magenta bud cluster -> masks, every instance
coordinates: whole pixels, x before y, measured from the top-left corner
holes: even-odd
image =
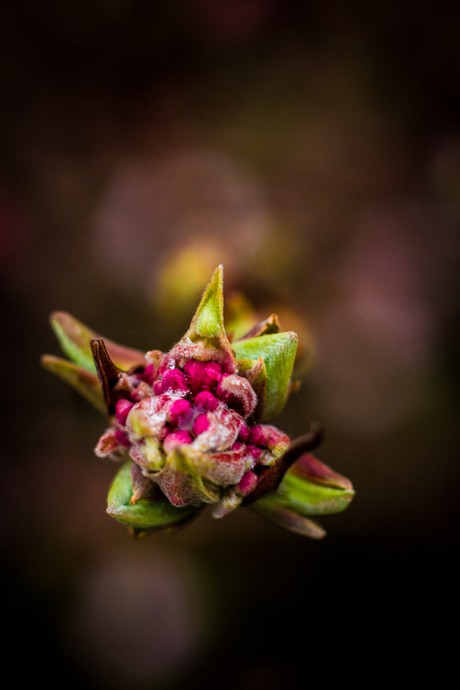
[[[41,359],[45,367],[63,378],[108,416],[109,426],[95,448],[96,455],[123,462],[109,491],[107,513],[129,526],[134,536],[178,526],[195,518],[204,504],[212,504],[212,516],[218,518],[241,506],[253,508],[273,522],[294,532],[320,538],[326,533],[308,516],[342,511],[354,494],[351,483],[309,454],[321,441],[321,428],[315,423],[308,433],[292,442],[281,430],[266,423],[281,411],[295,386],[291,381],[298,343],[298,336],[292,331],[281,332],[277,316],[273,314],[256,324],[242,337],[227,336],[224,319],[223,266],[218,266],[204,291],[186,334],[166,353],[153,349],[145,353],[105,339],[66,313],[54,312],[50,322],[71,362],[47,354]],[[235,319],[243,326],[244,310]]]
[[[264,471],[289,444],[289,438],[274,427],[262,424],[254,425],[253,414],[257,405],[257,395],[247,379],[233,372],[225,371],[221,362],[190,359],[180,363],[166,355],[157,370],[151,363],[142,371],[123,376],[115,390],[118,396],[112,427],[102,436],[95,452],[101,456],[113,455],[128,448],[132,459],[140,466],[143,474],[157,483],[173,505],[180,506],[218,501],[226,497],[231,509],[254,489]],[[181,472],[187,474],[187,480],[180,476]],[[194,483],[189,478],[198,477]]]

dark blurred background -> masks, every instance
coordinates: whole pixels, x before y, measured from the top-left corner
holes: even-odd
[[[373,1],[176,0],[166,3],[142,0],[27,0],[3,7],[0,29],[0,252],[3,384],[2,540],[3,626],[9,637],[16,680],[86,688],[218,688],[223,690],[295,688],[387,678],[401,682],[433,664],[441,674],[454,598],[455,552],[458,546],[458,362],[460,175],[460,6],[457,2]],[[106,493],[116,468],[92,455],[105,423],[78,395],[38,366],[41,352],[59,353],[47,319],[52,310],[66,310],[109,338],[142,349],[168,349],[186,328],[200,291],[219,262],[225,264],[227,288],[244,292],[263,316],[278,309],[283,327],[298,330],[312,365],[298,367],[303,386],[277,423],[292,436],[303,434],[313,419],[322,421],[327,437],[317,456],[354,482],[357,498],[345,513],[321,520],[329,535],[319,543],[279,530],[246,509],[216,521],[205,514],[181,533],[132,542],[123,526],[105,515]],[[186,277],[193,290],[184,290],[178,275]]]

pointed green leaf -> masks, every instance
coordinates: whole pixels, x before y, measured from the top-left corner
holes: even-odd
[[[170,354],[174,356],[192,357],[198,359],[220,361],[228,373],[234,372],[236,364],[234,354],[226,334],[223,317],[223,267],[219,266],[214,273],[203,295],[198,308],[192,320],[190,327],[182,339],[173,349]]]
[[[159,530],[176,525],[185,520],[189,519],[197,509],[193,507],[176,508],[166,499],[153,502],[141,500],[134,505],[130,504],[132,493],[131,461],[127,461],[118,472],[109,491],[107,513],[121,522],[131,526],[136,530]]]
[[[95,333],[69,314],[62,312],[54,312],[50,318],[50,322],[53,329],[63,351],[71,360],[81,367],[91,372],[96,372],[93,360],[90,344],[91,339],[97,337]]]
[[[202,298],[185,337],[189,337],[193,341],[199,338],[219,339],[226,338],[223,315],[223,268],[221,264],[215,271],[203,294]]]
[[[98,377],[82,367],[63,359],[50,355],[44,355],[41,359],[42,365],[49,371],[57,375],[73,387],[101,412],[106,413],[106,407],[100,383]]]
[[[72,316],[64,312],[54,312],[50,318],[51,325],[65,354],[75,363],[90,372],[96,372],[90,345],[90,340],[101,338],[98,334],[80,322]],[[122,346],[109,340],[105,339],[107,350],[112,360],[120,369],[128,370],[135,366],[145,366],[146,362],[143,353],[137,350]]]
[[[283,528],[295,533],[312,538],[319,539],[323,538],[327,534],[317,522],[299,514],[285,506],[275,501],[269,502],[265,499],[261,499],[250,507],[271,522]]]
[[[258,337],[240,341],[233,344],[233,348],[238,359],[254,359],[263,358],[267,373],[267,381],[266,402],[262,422],[281,412],[287,399],[289,391],[289,385],[298,343],[297,335],[293,332],[284,332],[282,333],[269,334]]]
[[[354,495],[354,491],[350,489],[342,489],[309,481],[288,471],[278,491],[270,494],[255,502],[259,505],[274,506],[282,506],[302,516],[333,514],[340,512],[347,508]]]

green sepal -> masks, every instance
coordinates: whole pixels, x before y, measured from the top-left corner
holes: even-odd
[[[219,266],[215,271],[202,296],[201,300],[193,318],[190,327],[185,336],[193,340],[204,337],[212,339],[226,337],[223,315],[223,267]]]
[[[334,514],[342,511],[347,508],[354,495],[353,489],[343,489],[306,480],[289,471],[285,476],[277,492],[272,493],[260,499],[255,503],[270,508],[283,507],[294,512],[299,515],[305,516]]]
[[[97,334],[85,326],[69,314],[62,312],[54,312],[50,318],[50,323],[64,353],[75,363],[88,371],[96,373],[91,350],[90,343],[91,339],[97,337]]]
[[[141,531],[150,530],[160,530],[177,525],[183,521],[188,520],[197,509],[196,507],[190,507],[178,508],[172,505],[167,499],[153,502],[145,500],[140,500],[134,505],[129,504],[133,494],[132,488],[131,467],[130,459],[121,467],[114,480],[109,491],[107,513],[119,521]]]
[[[66,360],[50,355],[44,355],[41,359],[42,365],[49,371],[55,374],[73,387],[101,412],[105,414],[106,410],[106,406],[98,377],[84,368]]]
[[[80,322],[72,316],[64,312],[54,312],[50,318],[50,322],[62,349],[67,356],[79,366],[92,373],[96,373],[96,370],[90,344],[90,340],[101,338],[98,334]],[[143,353],[137,350],[119,345],[110,340],[104,339],[110,357],[116,366],[125,371],[137,366],[145,366],[146,362]]]
[[[202,342],[205,346],[215,348],[226,353],[227,357],[233,361],[234,357],[231,346],[226,334],[224,323],[223,271],[223,267],[219,266],[215,271],[203,294],[199,305],[192,320],[190,327],[184,336],[181,342],[189,340],[194,343]]]
[[[144,442],[142,446],[142,454],[144,461],[138,463],[149,472],[157,472],[163,468],[165,464],[165,459],[161,450],[159,440],[153,436],[144,436]]]
[[[324,537],[326,533],[316,521],[311,520],[309,516],[316,515],[326,515],[340,512],[348,506],[354,495],[352,486],[348,479],[337,474],[328,467],[311,456],[306,456],[305,467],[301,469],[302,457],[286,474],[278,490],[255,501],[250,507],[275,524],[296,533],[318,539]],[[305,473],[309,468],[317,473],[317,482],[307,479]]]
[[[297,348],[298,340],[297,335],[293,332],[284,332],[280,333],[269,334],[233,343],[233,347],[237,360],[244,359],[257,359],[261,356],[264,361],[267,374],[267,385],[265,407],[261,421],[265,421],[279,413],[283,408],[288,397],[290,380]]]
[[[206,472],[210,460],[207,453],[200,452],[192,449],[186,445],[173,447],[168,459],[168,469],[181,473],[183,477],[184,486],[187,486],[193,496],[199,497],[199,500],[208,503],[214,503],[219,499],[220,490],[218,486],[206,478]]]

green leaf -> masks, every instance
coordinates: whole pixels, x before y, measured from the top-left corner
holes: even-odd
[[[84,368],[66,360],[50,355],[44,355],[41,359],[42,365],[48,370],[60,377],[74,388],[81,394],[100,411],[105,414],[106,407],[100,383],[98,377]]]
[[[101,336],[80,322],[72,316],[64,312],[54,312],[50,318],[50,322],[62,349],[67,356],[79,366],[92,373],[96,373],[90,343],[91,339],[99,339]],[[120,369],[128,370],[136,366],[145,366],[146,362],[144,355],[140,351],[122,346],[109,340],[103,339],[111,359]]]
[[[91,339],[97,337],[97,334],[85,326],[69,314],[62,312],[54,312],[50,318],[50,322],[53,329],[63,351],[71,360],[81,367],[88,371],[96,373],[95,366],[93,360],[90,344]]]
[[[239,341],[233,344],[233,348],[238,360],[243,359],[254,359],[263,358],[267,373],[267,384],[265,408],[262,419],[264,421],[278,414],[284,406],[288,396],[290,380],[297,348],[298,340],[297,335],[293,332],[282,332]]]
[[[350,489],[343,489],[308,481],[288,471],[277,492],[272,493],[260,499],[255,504],[272,508],[283,507],[303,516],[332,514],[340,512],[347,508],[354,495],[354,491]]]
[[[195,349],[193,357],[203,360],[219,358],[224,364],[227,371],[233,371],[235,367],[235,358],[224,327],[223,306],[223,266],[218,266],[205,290],[197,310],[192,320],[190,327],[184,336],[170,353],[190,352],[189,345],[194,343]]]
[[[298,469],[294,471],[295,465],[285,476],[278,490],[267,495],[255,501],[251,507],[272,522],[291,531],[315,538],[322,538],[326,533],[319,524],[308,518],[312,515],[323,515],[337,513],[345,509],[349,504],[354,496],[354,492],[349,481],[334,472],[311,456],[307,456],[308,460],[304,464],[303,472],[309,469],[319,474],[318,482],[308,480],[300,474]]]
[[[226,338],[223,315],[223,267],[219,266],[215,271],[203,294],[201,301],[193,318],[190,327],[185,336],[194,341],[198,338],[202,338],[217,339]]]
[[[115,478],[109,491],[107,513],[121,522],[131,526],[136,530],[161,530],[176,525],[185,520],[189,519],[197,509],[193,507],[175,508],[167,499],[153,502],[145,500],[141,500],[134,505],[130,504],[132,493],[131,462],[129,459],[121,468]]]

